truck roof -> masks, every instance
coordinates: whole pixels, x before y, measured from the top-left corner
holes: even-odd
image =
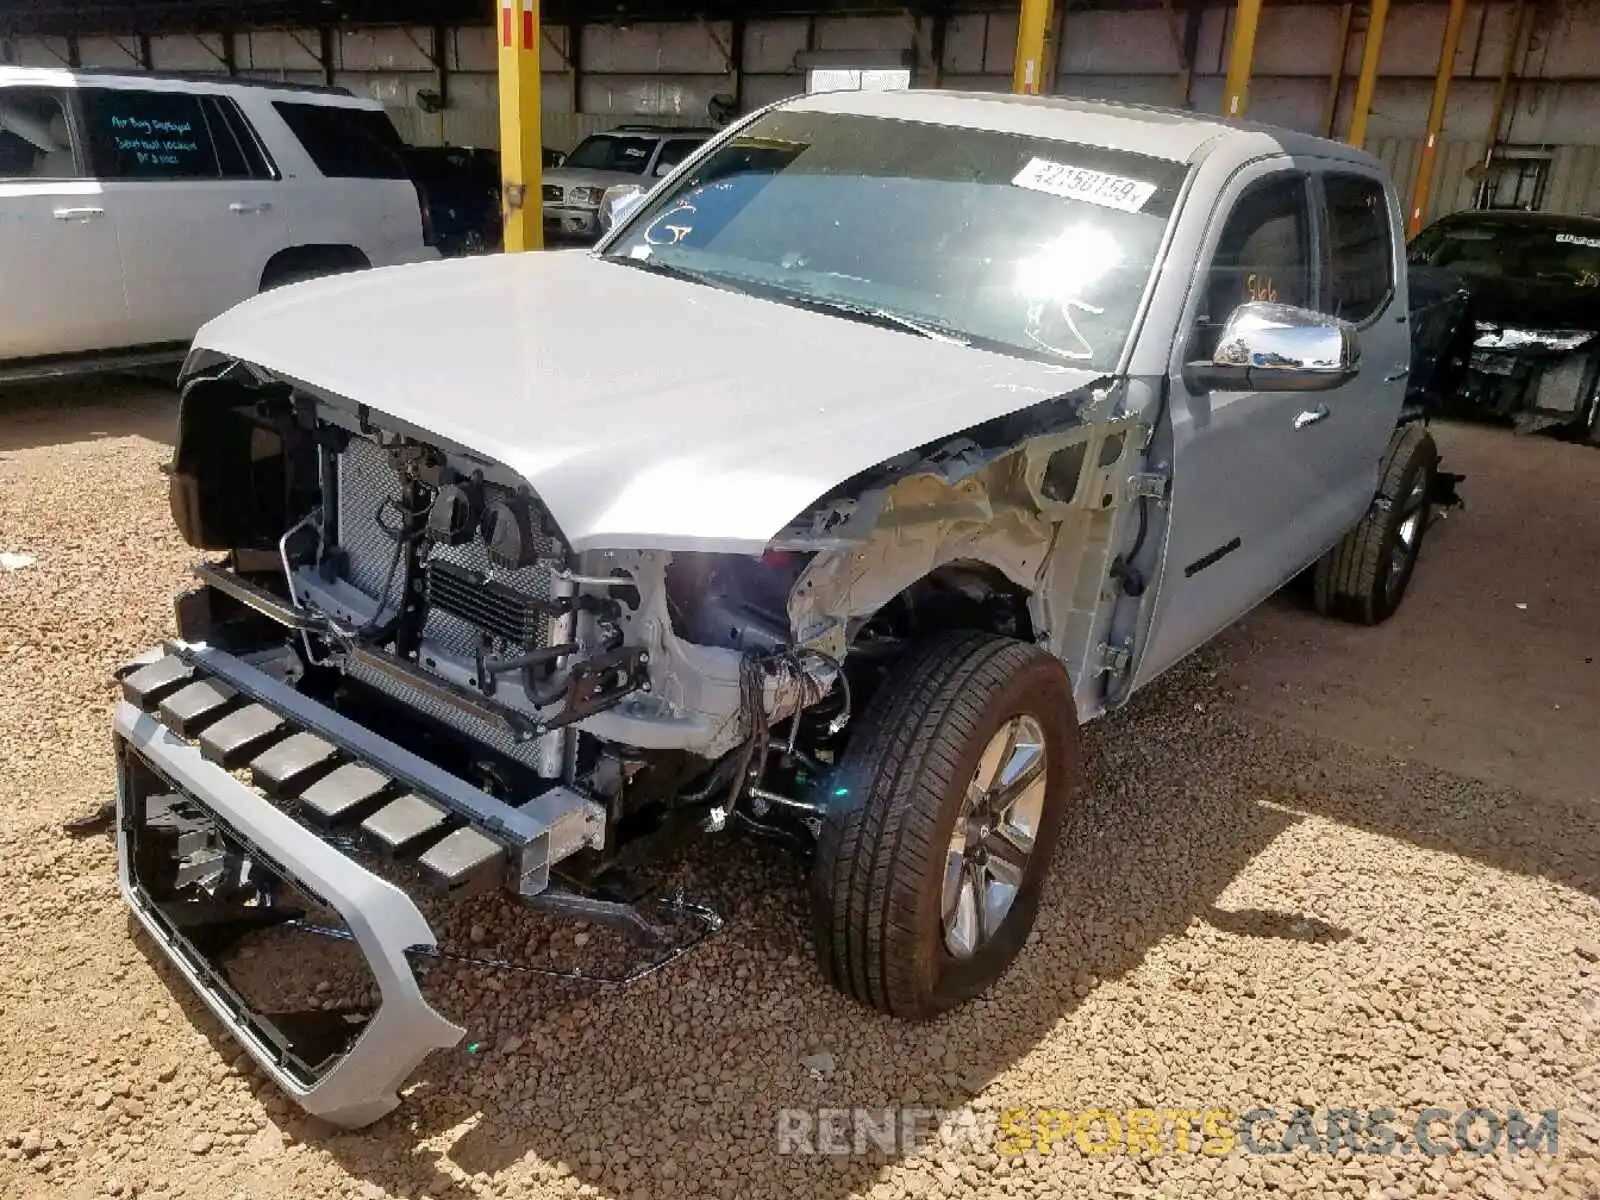
[[[0,65],[0,86],[70,87],[88,84],[159,91],[218,93],[243,90],[285,94],[302,101],[312,97],[318,101],[342,107],[382,108],[378,101],[357,97],[345,88],[267,79],[232,76],[220,73],[147,71],[98,68],[33,67]]]
[[[1258,151],[1341,159],[1376,166],[1378,161],[1349,145],[1270,125],[1225,119],[1176,109],[1048,96],[913,89],[898,91],[842,91],[814,93],[787,101],[782,107],[797,110],[883,117],[1047,138],[1137,153],[1178,162],[1192,162],[1218,143],[1231,139],[1253,143]]]
[[[1435,224],[1456,226],[1461,225],[1500,226],[1520,228],[1539,228],[1581,232],[1590,235],[1600,235],[1600,216],[1591,214],[1575,215],[1517,210],[1472,210],[1448,214]]]

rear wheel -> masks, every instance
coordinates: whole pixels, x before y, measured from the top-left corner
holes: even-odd
[[[1315,565],[1313,576],[1314,605],[1319,613],[1369,625],[1381,624],[1399,608],[1412,576],[1429,523],[1439,456],[1434,440],[1424,427],[1413,423],[1396,430],[1385,458],[1378,495],[1369,513]]]
[[[829,981],[864,1004],[904,1018],[927,1019],[987,989],[1009,966],[1027,937],[1068,802],[1082,778],[1077,725],[1069,677],[1061,662],[1037,647],[983,632],[942,636],[913,651],[881,685],[842,759],[834,788],[836,806],[824,823],[813,875],[814,927],[819,958]]]
[[[370,265],[362,253],[353,247],[328,246],[324,247],[295,247],[280,252],[270,260],[263,272],[260,287],[261,292],[330,275],[363,269]]]

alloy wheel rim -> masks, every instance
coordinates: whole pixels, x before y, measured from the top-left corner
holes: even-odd
[[[1427,480],[1425,471],[1419,473],[1401,508],[1400,520],[1394,545],[1391,551],[1386,583],[1388,593],[1392,596],[1398,589],[1410,564],[1416,557],[1424,528],[1426,514]]]
[[[1009,913],[1020,890],[1033,852],[1044,808],[1048,763],[1042,726],[1031,715],[1017,715],[1002,725],[986,745],[959,809],[947,850],[942,892],[941,917],[945,948],[956,959],[969,959],[991,940]]]

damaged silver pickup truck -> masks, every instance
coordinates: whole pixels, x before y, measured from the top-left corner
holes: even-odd
[[[254,298],[203,328],[187,360],[170,496],[187,542],[212,554],[178,604],[178,636],[124,669],[116,718],[121,886],[138,919],[266,1071],[307,1110],[352,1127],[384,1115],[419,1060],[463,1035],[419,990],[414,959],[437,946],[422,897],[502,888],[519,902],[594,919],[638,916],[605,882],[675,832],[718,839],[740,829],[780,839],[810,860],[817,954],[829,980],[864,1003],[904,1018],[928,1018],[990,987],[1025,943],[1064,815],[1081,787],[1079,731],[1298,575],[1322,612],[1376,624],[1401,602],[1428,522],[1438,456],[1422,424],[1401,422],[1408,358],[1403,247],[1393,191],[1376,161],[1341,144],[1156,110],[1012,97],[911,92],[819,94],[779,103],[720,134],[625,216],[594,252],[490,257],[327,279]],[[268,1012],[244,999],[221,960],[230,943],[322,910],[364,955],[380,1002],[362,1011]]]

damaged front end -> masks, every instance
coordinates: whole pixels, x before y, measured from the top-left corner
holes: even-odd
[[[774,719],[830,692],[838,667],[824,655],[787,654],[792,671],[763,670],[752,699],[748,654],[787,641],[781,600],[803,560],[780,572],[775,612],[739,607],[737,645],[695,645],[676,636],[665,554],[572,553],[536,495],[503,465],[357,407],[331,402],[237,362],[187,381],[170,486],[173,515],[188,542],[221,557],[195,566],[198,587],[177,599],[178,637],[125,667],[115,719],[122,892],[146,929],[269,1075],[309,1111],[341,1125],[362,1126],[397,1105],[399,1085],[429,1051],[454,1044],[464,1033],[425,1000],[412,961],[440,950],[426,915],[434,900],[496,889],[529,906],[659,934],[640,908],[593,887],[636,835],[668,825],[659,809],[707,807],[733,783],[721,761],[748,738],[746,713],[757,705]],[[253,933],[300,927],[334,933],[364,960],[359,1003],[265,1004],[238,981],[236,951]]]
[[[215,360],[187,378],[170,485],[173,515],[189,544],[215,554],[177,603],[178,637],[124,669],[116,718],[121,889],[146,929],[272,1078],[310,1111],[342,1125],[361,1126],[395,1107],[402,1082],[430,1050],[455,1044],[464,1031],[430,1006],[412,969],[419,956],[443,953],[430,922],[438,900],[496,891],[519,905],[652,932],[620,880],[678,835],[738,826],[808,854],[827,810],[830,774],[882,669],[915,639],[940,628],[979,627],[1047,645],[1070,665],[1083,718],[1105,707],[1102,661],[1128,476],[1150,438],[1124,383],[1106,378],[901,456],[835,487],[755,554],[631,548],[575,550],[538,493],[503,462],[400,420],[235,360]],[[278,928],[332,931],[360,955],[364,982],[351,1004],[266,1004],[247,995],[227,954],[249,935]]]
[[[1568,329],[1548,330],[1526,329],[1480,321],[1477,325],[1468,372],[1462,389],[1464,401],[1476,410],[1513,421],[1520,430],[1529,432],[1552,427],[1571,427],[1581,431],[1592,428],[1600,416],[1600,332]]]

